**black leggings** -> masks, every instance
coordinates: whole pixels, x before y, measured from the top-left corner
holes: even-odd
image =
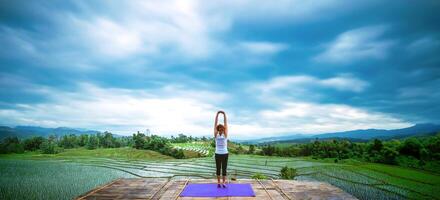
[[[227,174],[227,170],[228,154],[215,154],[216,170],[216,175],[219,176],[220,176],[220,169],[221,167],[222,175],[222,176],[226,176]]]

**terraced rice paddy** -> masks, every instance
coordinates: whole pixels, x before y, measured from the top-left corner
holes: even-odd
[[[24,194],[28,193],[36,197],[53,197],[53,196],[70,198],[96,186],[117,177],[159,177],[184,178],[188,177],[195,178],[213,178],[215,166],[213,157],[178,160],[173,159],[165,160],[133,160],[85,157],[46,161],[0,160],[0,173],[2,177],[0,184],[1,199],[7,199],[18,193]],[[366,163],[344,164],[320,162],[306,159],[239,155],[231,155],[228,168],[231,177],[242,178],[249,178],[254,174],[258,172],[275,179],[279,178],[280,169],[285,166],[293,167],[298,170],[298,180],[316,180],[330,183],[348,192],[360,199],[440,199],[436,192],[440,190],[440,176],[419,171],[391,166]],[[38,180],[37,183],[26,183],[29,179]],[[13,172],[12,168],[18,167],[18,171]],[[69,188],[70,183],[76,187]]]
[[[71,199],[82,193],[86,192],[95,187],[119,177],[136,177],[121,171],[73,163],[67,163],[63,161],[43,161],[21,160],[0,160],[0,199],[6,200],[7,199]]]
[[[196,152],[196,153],[200,153],[200,155],[204,156],[208,156],[213,155],[214,150],[213,147],[210,146],[209,143],[205,142],[193,142],[191,143],[173,143],[173,147],[177,149],[179,149]]]

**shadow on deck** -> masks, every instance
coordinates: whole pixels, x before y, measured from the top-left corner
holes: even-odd
[[[349,200],[356,198],[338,188],[326,183],[320,182],[303,181],[281,180],[264,180],[242,179],[233,182],[236,183],[251,183],[257,197],[234,197],[212,198],[201,198],[179,197],[181,192],[187,183],[214,183],[216,180],[204,179],[173,180],[160,178],[131,178],[129,179],[118,179],[105,185],[96,188],[78,197],[77,200],[88,199],[153,199],[157,200],[174,199],[184,200],[195,199],[229,199],[234,200],[239,199],[248,200],[252,200],[256,199],[260,200],[303,199],[330,199],[334,200],[339,199]]]

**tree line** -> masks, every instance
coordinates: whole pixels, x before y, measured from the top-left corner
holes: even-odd
[[[105,133],[74,135],[74,134],[59,136],[52,135],[46,138],[40,136],[36,136],[29,138],[24,139],[20,139],[17,137],[8,137],[4,138],[0,145],[0,154],[11,153],[23,153],[26,151],[40,151],[46,154],[53,154],[61,152],[64,149],[69,149],[73,148],[84,147],[88,149],[105,148],[115,148],[127,146],[131,146],[132,140],[130,137],[114,137],[112,133],[108,132],[103,132]]]
[[[436,170],[440,169],[440,133],[434,136],[422,137],[412,137],[402,140],[396,140],[384,141],[377,139],[367,142],[351,142],[347,140],[332,140],[320,141],[316,140],[305,144],[279,145],[263,145],[259,154],[271,156],[285,156],[289,157],[306,156],[310,156],[315,159],[322,158],[334,158],[335,163],[343,159],[355,159],[370,162],[381,163],[430,170]]]
[[[133,134],[132,138],[133,142],[133,147],[137,149],[143,149],[156,151],[162,153],[162,154],[171,156],[178,159],[183,158],[185,157],[182,149],[174,149],[171,144],[171,140],[167,138],[155,135],[148,136],[142,133],[137,132],[139,133]]]
[[[172,147],[171,143],[183,143],[197,141],[208,141],[209,139],[205,137],[197,137],[187,136],[183,134],[179,134],[177,137],[173,136],[170,138],[163,137],[155,135],[148,135],[138,132],[132,136],[116,137],[111,132],[103,132],[105,133],[89,134],[84,134],[78,135],[72,134],[60,136],[52,135],[46,138],[41,136],[37,136],[20,140],[18,137],[8,137],[3,139],[0,143],[0,154],[13,153],[23,153],[26,151],[39,151],[45,154],[55,154],[67,149],[82,147],[87,149],[106,148],[132,147],[138,149],[152,150],[176,158],[185,158],[183,150],[177,150]]]
[[[207,141],[211,139],[204,136],[200,137],[194,137],[185,135],[181,133],[182,134],[178,134],[177,137],[173,136],[170,136],[172,137],[168,140],[172,143],[182,143],[202,141],[206,142]]]

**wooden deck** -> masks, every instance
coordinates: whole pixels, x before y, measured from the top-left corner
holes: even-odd
[[[300,181],[278,180],[263,180],[241,179],[233,183],[251,183],[257,197],[235,197],[213,198],[200,198],[178,197],[187,183],[214,183],[216,180],[202,179],[170,180],[170,179],[143,178],[134,178],[130,179],[118,179],[105,185],[96,188],[78,197],[77,200],[90,199],[144,199],[159,200],[177,199],[181,200],[200,199],[207,200],[211,199],[238,200],[252,200],[256,199],[260,200],[308,199],[312,200],[323,199],[331,199],[333,200],[340,199],[346,200],[357,199],[350,195],[340,189],[329,184],[320,182]]]

